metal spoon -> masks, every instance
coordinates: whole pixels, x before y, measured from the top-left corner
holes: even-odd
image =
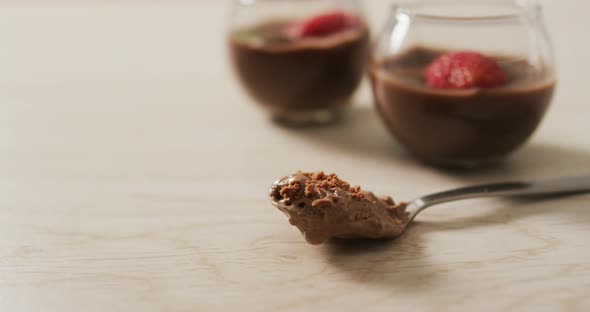
[[[406,210],[409,214],[410,222],[421,212],[430,207],[439,204],[460,200],[487,197],[518,197],[549,196],[575,194],[590,192],[590,175],[584,176],[570,177],[539,181],[520,181],[478,185],[460,188],[424,196],[416,199],[408,203]]]
[[[392,237],[401,235],[418,214],[427,208],[435,205],[459,200],[486,197],[492,197],[507,196],[516,197],[551,196],[572,194],[590,192],[590,175],[584,176],[572,177],[549,180],[528,182],[522,181],[487,184],[465,187],[433,194],[424,196],[416,199],[408,203],[405,210],[408,214],[407,222],[403,224],[399,224],[399,228],[392,234],[387,237]],[[275,182],[270,192],[272,204],[283,211],[282,204],[273,198],[273,191],[277,185],[284,185],[289,183],[293,178],[293,176],[289,176]]]

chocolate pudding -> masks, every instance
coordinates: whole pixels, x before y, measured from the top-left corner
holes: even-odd
[[[288,30],[293,21],[275,21],[236,31],[230,36],[230,50],[235,69],[244,87],[255,100],[269,109],[274,117],[279,119],[315,111],[330,110],[343,107],[349,102],[363,75],[369,40],[369,31],[363,23],[328,35],[300,38],[289,37]]]
[[[274,184],[270,191],[271,199],[279,209],[287,215],[291,224],[297,227],[311,244],[322,244],[331,238],[354,239],[359,238],[380,239],[395,238],[402,234],[405,227],[409,222],[409,214],[405,211],[406,203],[396,203],[389,197],[379,198],[370,192],[362,191],[359,186],[351,188],[350,184],[340,179],[334,174],[327,175],[322,172],[312,173],[299,173],[286,177]]]
[[[445,165],[461,165],[478,164],[496,160],[515,150],[528,139],[540,123],[553,95],[555,80],[553,73],[549,70],[541,70],[521,58],[505,56],[491,56],[505,73],[507,80],[502,86],[491,88],[445,89],[432,88],[426,82],[424,76],[425,70],[433,61],[447,52],[421,47],[416,47],[394,57],[373,61],[369,70],[376,104],[382,118],[390,130],[402,145],[412,153],[429,162]]]

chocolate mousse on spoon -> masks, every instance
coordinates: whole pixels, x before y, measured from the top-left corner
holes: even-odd
[[[430,206],[457,200],[483,197],[502,196],[541,196],[590,192],[590,175],[533,182],[508,182],[466,187],[424,196],[407,203],[395,203],[391,197],[378,197],[367,191],[363,191],[358,187],[352,187],[334,174],[298,172],[274,182],[269,193],[273,205],[286,214],[291,224],[299,229],[310,244],[321,244],[332,238],[349,239],[365,238],[370,239],[392,239],[400,236],[419,213]]]

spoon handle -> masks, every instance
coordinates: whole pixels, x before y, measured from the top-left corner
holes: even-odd
[[[510,182],[487,184],[465,187],[433,194],[422,197],[410,202],[407,209],[413,219],[420,211],[428,207],[439,204],[458,200],[484,197],[507,196],[532,196],[551,195],[570,194],[590,192],[590,175],[584,176],[571,177],[540,181],[521,182]]]

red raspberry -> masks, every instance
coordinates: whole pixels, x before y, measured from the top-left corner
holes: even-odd
[[[425,71],[425,76],[427,83],[430,87],[444,89],[463,89],[480,87],[481,88],[489,88],[498,87],[504,85],[508,80],[505,72],[499,66],[496,61],[477,52],[461,51],[442,55],[431,63]]]
[[[350,28],[356,27],[361,23],[357,17],[341,12],[332,12],[329,13],[318,15],[302,22],[291,25],[287,30],[288,36],[294,38],[319,37],[330,35]]]

